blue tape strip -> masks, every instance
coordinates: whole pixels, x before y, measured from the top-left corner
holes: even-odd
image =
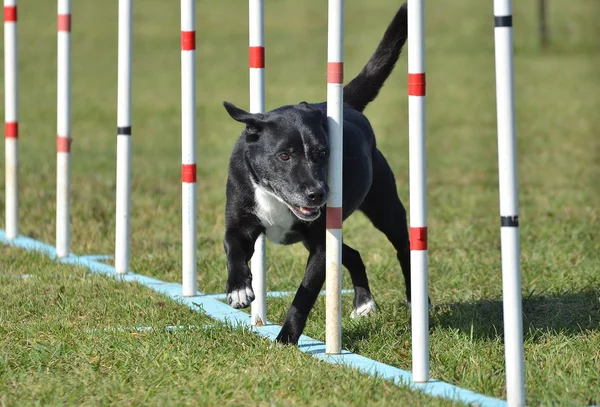
[[[54,247],[27,237],[19,236],[13,239],[9,239],[7,238],[4,230],[0,229],[0,241],[6,245],[16,246],[30,251],[35,251],[40,252],[54,259],[56,258],[56,251]]]
[[[441,381],[431,380],[426,383],[414,383],[410,372],[355,354],[345,350],[339,355],[326,355],[325,350],[325,344],[321,341],[302,335],[297,346],[301,351],[329,363],[342,365],[354,368],[369,375],[383,378],[397,385],[406,386],[432,396],[461,402],[482,407],[507,407],[506,401],[476,393]],[[91,271],[124,281],[137,282],[169,297],[197,311],[201,310],[209,317],[230,324],[234,327],[247,327],[261,336],[274,341],[281,327],[267,321],[265,326],[255,327],[250,325],[250,315],[242,311],[233,308],[220,301],[217,295],[207,295],[200,293],[196,296],[190,297],[183,297],[181,284],[175,283],[170,283],[133,273],[129,273],[122,276],[117,274],[114,267],[95,261],[86,256],[71,255],[65,258],[59,259],[60,262],[85,267]],[[0,242],[28,250],[41,252],[55,259],[56,251],[52,246],[21,236],[11,240],[7,239],[4,230],[0,230]]]
[[[115,257],[111,255],[86,255],[84,256],[79,256],[80,258],[84,258],[92,260],[100,261],[105,260],[111,260]]]

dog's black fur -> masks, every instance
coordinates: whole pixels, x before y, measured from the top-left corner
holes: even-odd
[[[326,103],[309,104],[305,102],[296,105],[284,106],[262,114],[251,114],[225,101],[224,106],[232,118],[247,125],[232,151],[226,190],[226,228],[224,240],[228,271],[227,291],[229,303],[236,308],[248,307],[254,298],[251,282],[252,276],[248,263],[253,255],[255,239],[262,233],[266,233],[267,238],[281,244],[303,243],[310,253],[304,277],[285,319],[282,329],[277,338],[279,342],[296,344],[305,326],[308,316],[325,281],[325,221],[324,208],[328,192],[326,181],[328,150]],[[395,248],[405,281],[407,299],[410,303],[410,255],[406,211],[397,194],[394,175],[382,153],[377,149],[373,130],[368,120],[362,113],[368,103],[374,100],[396,64],[407,37],[407,5],[403,5],[392,20],[375,52],[358,76],[344,87],[343,192],[343,219],[347,218],[356,210],[362,211],[371,221],[375,227],[384,233]],[[354,312],[358,314],[375,309],[364,265],[359,252],[344,244],[342,250],[342,262],[350,273],[355,292]]]

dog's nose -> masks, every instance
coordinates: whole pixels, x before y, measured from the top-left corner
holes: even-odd
[[[311,187],[306,190],[306,196],[309,200],[312,203],[321,204],[323,201],[325,197],[326,193],[325,189],[320,187]]]

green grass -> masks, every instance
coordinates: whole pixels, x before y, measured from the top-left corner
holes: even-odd
[[[352,370],[329,365],[280,345],[276,346],[248,331],[231,329],[219,324],[204,330],[177,331],[169,334],[160,328],[169,325],[200,325],[211,322],[207,318],[136,284],[123,284],[98,276],[90,275],[83,270],[56,264],[40,255],[2,248],[3,272],[0,278],[3,306],[0,311],[0,405],[101,405],[112,404],[135,405],[299,405],[348,405],[354,403],[385,406],[392,399],[414,405],[451,405],[447,402],[429,399],[421,394],[406,391],[381,379],[374,379]],[[87,333],[91,329],[118,326],[124,327],[153,326],[158,329],[145,333],[101,332]],[[22,270],[28,270],[28,279],[22,279]]]
[[[257,404],[428,404],[438,402],[354,372],[320,363],[293,349],[277,348],[246,332],[221,328],[168,334],[161,331],[144,334],[83,334],[89,328],[205,323],[205,318],[137,286],[122,285],[13,249],[3,249],[0,258],[1,293],[0,404],[110,403],[242,404],[250,400]],[[535,2],[514,2],[517,125],[527,401],[529,405],[582,405],[600,403],[600,115],[600,51],[599,5],[596,0],[578,0],[570,2],[550,1],[551,47],[543,52],[537,45]],[[489,395],[505,397],[499,237],[495,90],[491,2],[461,1],[427,5],[428,145],[428,193],[430,240],[430,295],[436,307],[431,316],[431,376]],[[132,215],[132,270],[168,281],[180,281],[180,73],[178,4],[148,0],[135,7]],[[72,250],[80,254],[111,254],[114,250],[116,123],[116,4],[102,6],[93,2],[73,2]],[[241,129],[220,106],[225,99],[247,108],[247,16],[246,3],[198,1],[198,165],[199,289],[205,292],[224,292],[226,273],[222,245],[226,167],[229,153]],[[20,79],[21,234],[53,244],[55,223],[56,41],[55,3],[25,0],[19,3]],[[267,106],[325,99],[326,15],[324,2],[283,0],[267,4]],[[409,370],[411,360],[409,314],[404,306],[403,281],[389,243],[359,213],[344,224],[345,239],[363,254],[380,314],[359,322],[344,319],[344,346],[360,354]],[[406,53],[378,99],[366,109],[381,146],[396,174],[400,197],[408,205]],[[370,56],[398,2],[386,1],[346,3],[346,78],[352,78]],[[268,247],[268,289],[296,290],[307,256],[302,247]],[[305,332],[314,338],[324,338],[324,303],[319,300]],[[290,298],[269,301],[268,319],[281,323]],[[27,281],[10,277],[22,274],[36,275]],[[343,312],[349,315],[351,297],[346,297]]]

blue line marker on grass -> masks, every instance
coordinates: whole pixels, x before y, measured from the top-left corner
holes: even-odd
[[[111,255],[86,255],[84,256],[80,256],[78,257],[83,258],[97,261],[110,260],[111,260],[115,257]]]
[[[406,386],[432,396],[461,402],[482,407],[507,407],[506,401],[476,393],[441,381],[431,380],[427,383],[413,383],[411,373],[395,367],[343,350],[341,355],[326,355],[325,350],[325,343],[302,334],[299,341],[298,347],[301,351],[326,362],[354,368],[369,375],[382,378],[400,386]],[[133,273],[129,273],[123,276],[116,274],[114,267],[95,261],[87,256],[78,256],[72,254],[65,258],[58,259],[59,262],[84,267],[93,272],[128,282],[136,282],[163,294],[196,311],[200,309],[209,317],[230,324],[234,327],[246,327],[263,337],[273,341],[282,327],[267,321],[265,326],[255,327],[250,326],[250,315],[235,309],[218,300],[215,295],[206,295],[201,293],[193,297],[182,297],[182,291],[181,284],[164,282],[153,278]],[[7,239],[4,230],[0,230],[0,242],[31,251],[41,252],[56,260],[56,252],[54,247],[26,237],[20,236],[11,240]]]

